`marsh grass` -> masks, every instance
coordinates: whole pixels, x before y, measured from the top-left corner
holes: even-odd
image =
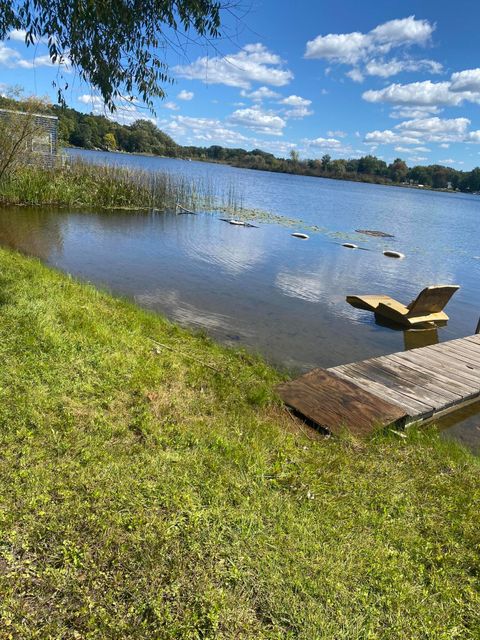
[[[85,209],[174,210],[177,203],[187,208],[196,209],[212,209],[218,206],[235,208],[238,203],[233,186],[224,193],[218,193],[211,181],[158,172],[144,171],[109,165],[95,165],[76,160],[54,168],[31,165],[20,166],[5,177],[0,184],[0,204],[72,206]]]
[[[430,432],[410,430],[403,439],[391,432],[364,443],[351,438],[309,440],[282,409],[273,391],[281,376],[261,360],[242,351],[229,350],[179,328],[163,319],[43,266],[37,261],[0,249],[0,639],[90,640],[253,639],[353,640],[478,639],[480,626],[479,549],[480,468],[476,458]]]
[[[14,205],[72,207],[87,211],[91,210],[162,211],[174,211],[177,204],[196,212],[218,213],[237,216],[244,221],[254,220],[291,227],[300,225],[311,231],[323,231],[319,228],[310,226],[300,220],[294,220],[268,212],[245,206],[241,188],[233,181],[226,186],[218,184],[210,178],[194,178],[190,176],[134,169],[112,165],[96,165],[75,159],[51,168],[31,164],[19,166],[0,182],[0,205]]]

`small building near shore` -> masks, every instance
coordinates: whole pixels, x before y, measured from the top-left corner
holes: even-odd
[[[57,156],[58,148],[58,117],[50,115],[37,113],[30,113],[0,108],[0,119],[4,121],[9,119],[21,123],[21,118],[28,118],[30,121],[28,134],[22,142],[27,161],[31,160],[49,166],[53,164]]]

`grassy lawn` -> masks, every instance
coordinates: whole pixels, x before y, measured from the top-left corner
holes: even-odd
[[[297,429],[275,398],[272,389],[281,376],[260,360],[239,351],[231,351],[180,329],[165,320],[44,267],[39,262],[0,249],[0,639],[228,639],[427,639],[480,638],[479,546],[480,470],[478,459],[430,433],[411,430],[405,439],[391,433],[364,443],[346,438],[311,439]]]

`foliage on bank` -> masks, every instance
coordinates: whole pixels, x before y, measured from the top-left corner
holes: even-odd
[[[259,149],[249,151],[239,148],[226,148],[216,145],[208,147],[181,146],[149,120],[138,120],[130,125],[122,125],[102,115],[84,114],[70,108],[63,108],[56,105],[45,105],[44,110],[59,117],[59,135],[64,144],[87,149],[98,149],[110,151],[121,151],[220,162],[243,168],[382,184],[400,184],[405,183],[438,189],[449,189],[471,192],[480,192],[480,167],[469,171],[461,171],[440,165],[408,167],[400,157],[389,164],[373,155],[348,159],[332,159],[327,153],[320,159],[301,160],[295,152],[288,158],[278,158]],[[18,101],[0,97],[0,107],[17,108],[23,106]]]
[[[200,335],[195,336],[160,318],[42,266],[39,262],[0,249],[0,637],[27,640],[119,639],[294,639],[474,640],[480,627],[479,548],[480,469],[477,459],[431,434],[412,430],[403,439],[392,433],[369,442],[333,438],[309,439],[279,406],[272,390],[281,377],[262,361],[243,352],[224,349]]]

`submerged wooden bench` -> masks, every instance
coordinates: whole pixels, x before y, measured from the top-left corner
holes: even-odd
[[[316,369],[292,381],[279,385],[278,392],[286,404],[318,425],[334,433],[347,429],[357,435],[366,435],[379,427],[417,422],[441,416],[480,398],[480,334],[464,338],[326,369]]]

